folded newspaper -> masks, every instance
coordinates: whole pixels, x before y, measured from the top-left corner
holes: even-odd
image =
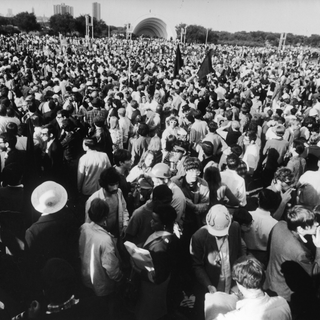
[[[137,247],[135,244],[129,241],[127,241],[123,243],[132,258],[137,268],[141,270],[147,269],[146,270],[150,271],[154,270],[154,267],[151,255],[149,251],[145,249]]]

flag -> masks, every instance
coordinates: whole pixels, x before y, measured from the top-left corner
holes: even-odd
[[[174,68],[174,78],[179,74],[179,70],[181,69],[183,65],[183,61],[180,50],[179,46],[178,44],[176,52],[176,56]]]
[[[200,80],[206,76],[206,75],[211,73],[214,72],[212,65],[211,57],[213,53],[213,49],[210,49],[206,55],[197,73],[198,76]]]

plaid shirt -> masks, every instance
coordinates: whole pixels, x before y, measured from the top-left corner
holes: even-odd
[[[237,169],[236,170],[237,174],[243,178],[245,179],[247,174],[247,167],[246,163],[242,160],[240,158],[240,163]]]
[[[99,110],[101,109],[93,109],[89,111],[88,111],[85,116],[85,120],[91,127],[93,123],[93,119],[96,117],[100,117],[104,119],[104,120],[106,119],[108,114],[106,110],[105,109]]]

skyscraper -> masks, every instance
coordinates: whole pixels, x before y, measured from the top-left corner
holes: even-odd
[[[73,7],[66,5],[63,3],[60,5],[56,5],[52,6],[54,7],[54,14],[64,14],[68,13],[72,16],[74,16],[74,11]]]
[[[94,2],[92,5],[92,15],[94,19],[95,17],[98,21],[101,20],[101,7],[100,3]]]
[[[13,17],[13,13],[12,9],[8,9],[7,17]]]

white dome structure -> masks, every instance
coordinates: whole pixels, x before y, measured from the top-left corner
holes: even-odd
[[[173,28],[167,23],[162,19],[158,17],[149,15],[142,18],[134,25],[132,29],[134,34],[138,36],[143,35],[152,37],[156,37],[163,38],[169,40],[171,39],[175,40],[176,39],[176,35],[175,28]]]

